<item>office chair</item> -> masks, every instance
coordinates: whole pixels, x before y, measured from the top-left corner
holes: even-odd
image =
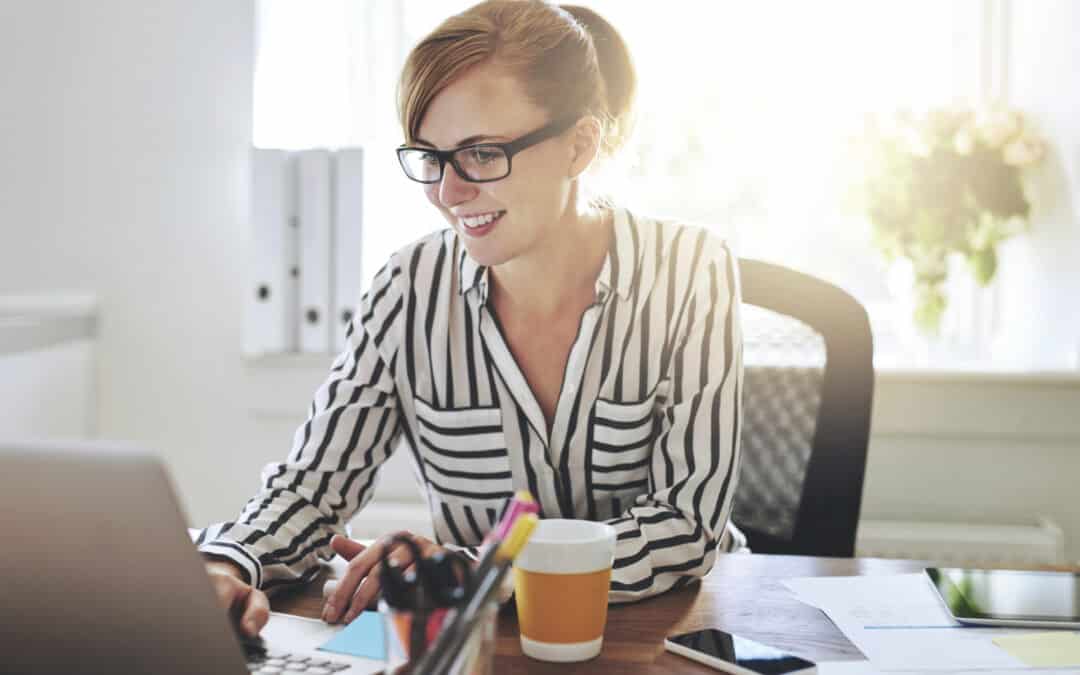
[[[740,261],[743,301],[744,361],[743,422],[741,433],[742,460],[731,520],[745,533],[751,552],[841,557],[853,556],[863,488],[873,391],[872,337],[866,312],[857,300],[836,286],[794,270],[756,260],[744,259]]]

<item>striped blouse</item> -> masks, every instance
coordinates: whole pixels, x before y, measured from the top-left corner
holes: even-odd
[[[612,245],[596,283],[596,301],[585,310],[569,356],[550,434],[543,413],[505,341],[489,302],[489,271],[472,260],[452,229],[435,233],[397,252],[376,276],[349,328],[347,344],[318,390],[286,460],[264,467],[261,487],[236,520],[203,529],[197,542],[202,553],[227,557],[247,571],[253,584],[265,589],[309,580],[332,554],[328,543],[371,498],[379,467],[400,445],[408,451],[429,506],[438,542],[468,547],[480,543],[515,490],[528,489],[538,501],[543,516],[607,521],[618,530],[610,600],[632,601],[686,584],[710,571],[730,512],[738,459],[742,360],[736,263],[726,245],[700,228],[643,218],[616,210]]]

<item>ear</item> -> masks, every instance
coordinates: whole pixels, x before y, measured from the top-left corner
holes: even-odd
[[[599,120],[591,114],[579,119],[572,130],[571,162],[568,168],[568,174],[571,179],[577,178],[591,165],[598,155],[603,132]]]

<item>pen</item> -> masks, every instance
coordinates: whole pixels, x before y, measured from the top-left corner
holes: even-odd
[[[523,513],[538,513],[539,507],[537,503],[529,492],[524,490],[518,490],[508,505],[503,517],[493,530],[488,533],[484,540],[485,545],[495,541],[501,541],[508,535],[516,519]]]
[[[475,579],[482,579],[493,564],[500,543],[505,540],[520,517],[525,514],[538,514],[538,505],[527,491],[518,491],[508,506],[502,519],[494,529],[490,531],[484,541],[485,548],[474,574]]]
[[[435,643],[417,664],[413,672],[441,674],[448,672],[471,633],[475,630],[485,606],[493,600],[501,583],[513,561],[524,547],[536,526],[539,517],[534,513],[525,513],[516,518],[509,534],[494,550],[492,563],[484,575],[476,582],[475,590],[462,610],[456,612]]]

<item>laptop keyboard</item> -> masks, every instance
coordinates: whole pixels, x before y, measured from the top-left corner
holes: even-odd
[[[293,673],[304,673],[308,675],[330,675],[349,668],[349,664],[334,661],[326,658],[301,655],[269,649],[262,655],[249,655],[247,663],[249,672],[261,675],[287,675]]]

